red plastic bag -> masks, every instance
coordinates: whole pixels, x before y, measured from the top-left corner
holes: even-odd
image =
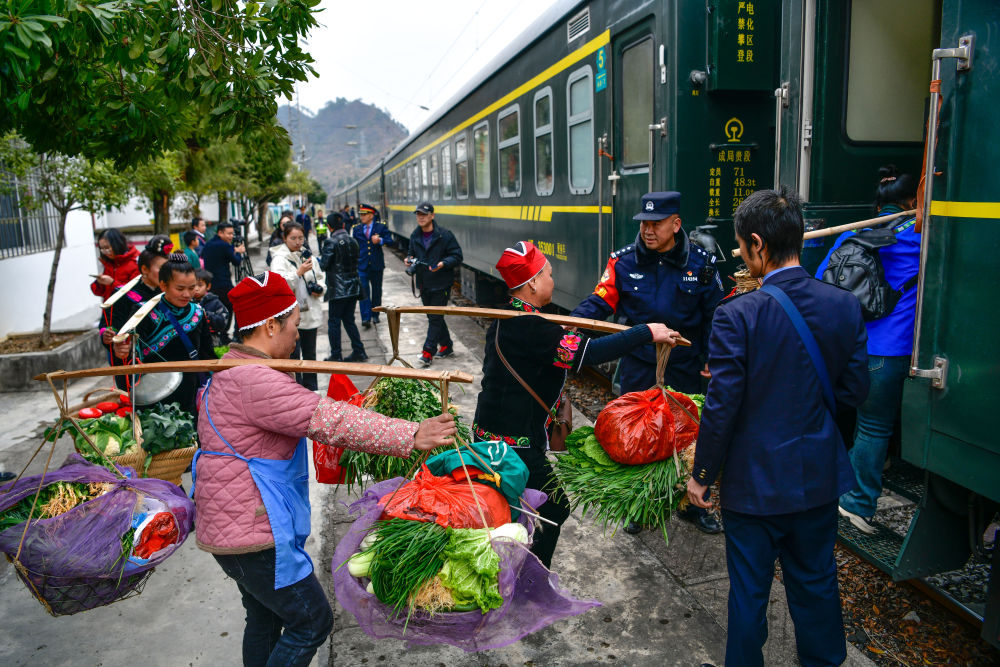
[[[444,527],[461,528],[483,528],[483,519],[480,515],[480,507],[490,529],[512,522],[510,508],[505,496],[497,490],[483,484],[456,480],[451,476],[435,477],[424,464],[414,480],[404,484],[393,494],[387,494],[378,501],[387,503],[383,513],[386,518],[397,518],[438,523]]]
[[[133,550],[133,555],[146,560],[165,547],[177,542],[179,535],[178,527],[174,515],[169,512],[158,512],[143,530]]]
[[[685,395],[675,392],[668,392],[676,401],[665,398],[660,388],[656,387],[645,391],[628,393],[610,402],[599,415],[595,425],[595,437],[612,459],[625,465],[641,465],[665,459],[693,443],[697,438],[698,424],[685,410],[695,417],[699,416],[697,406]]]
[[[340,374],[331,374],[330,381],[328,387],[327,396],[339,401],[346,401],[356,394],[358,394],[358,390],[348,376]]]
[[[345,484],[347,471],[346,467],[340,465],[340,458],[343,452],[343,447],[335,447],[313,441],[313,457],[317,483],[328,484]]]

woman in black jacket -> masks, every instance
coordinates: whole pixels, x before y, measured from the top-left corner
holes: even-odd
[[[479,395],[474,425],[475,436],[482,440],[507,442],[522,459],[529,469],[528,488],[545,489],[551,498],[538,509],[540,515],[560,525],[544,524],[536,536],[531,550],[546,567],[550,566],[561,526],[569,514],[569,506],[546,458],[549,441],[548,430],[565,399],[562,392],[569,372],[577,372],[585,365],[597,365],[620,357],[634,348],[652,342],[674,346],[680,334],[659,323],[638,325],[618,333],[593,339],[537,316],[521,316],[495,322],[487,329],[483,368],[482,390]],[[502,254],[496,268],[510,289],[510,308],[534,314],[550,303],[554,286],[551,264],[531,242],[519,242]],[[546,404],[547,409],[519,382],[514,373]]]

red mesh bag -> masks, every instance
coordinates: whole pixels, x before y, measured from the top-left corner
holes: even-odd
[[[685,395],[675,392],[668,392],[676,401],[664,397],[663,392],[658,386],[645,391],[628,393],[610,402],[600,413],[595,425],[595,437],[612,459],[619,463],[629,465],[641,465],[665,459],[693,443],[697,439],[698,427],[696,419],[698,415],[697,406]]]
[[[340,465],[340,458],[345,448],[335,447],[314,441],[312,442],[314,467],[317,482],[327,484],[343,484],[346,480],[347,467]]]
[[[383,513],[385,518],[397,518],[438,523],[444,527],[461,528],[484,528],[480,514],[480,507],[490,529],[511,522],[510,507],[505,497],[497,490],[484,484],[474,483],[475,497],[468,481],[457,481],[451,476],[435,477],[426,466],[422,466],[415,479],[402,485],[394,494],[390,493],[380,498],[379,503],[387,502]]]

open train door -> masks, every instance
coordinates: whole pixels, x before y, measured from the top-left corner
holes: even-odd
[[[604,250],[606,260],[608,253],[635,240],[638,228],[632,218],[644,193],[665,188],[662,179],[666,154],[661,148],[661,131],[649,127],[659,123],[658,111],[663,105],[659,66],[656,60],[662,44],[657,36],[663,32],[656,29],[657,16],[648,16],[615,34],[610,46],[614,89],[609,151],[613,154],[612,168],[608,177],[613,205],[610,228]],[[653,166],[658,157],[661,164]]]
[[[1000,502],[1000,439],[993,416],[1000,402],[1000,311],[996,307],[996,276],[1000,275],[1000,204],[996,182],[995,153],[1000,141],[1000,126],[996,121],[996,109],[1000,107],[1000,88],[997,84],[1000,11],[998,3],[943,0],[941,48],[933,50],[931,79],[940,79],[940,115],[933,85],[928,135],[927,187],[924,202],[931,212],[923,218],[920,277],[911,375],[903,399],[903,457],[928,472],[928,487],[917,516],[910,530],[904,551],[940,560],[968,558],[969,544],[982,552],[982,533]],[[994,546],[992,574],[984,616],[983,638],[1000,647],[1000,588],[997,550]]]

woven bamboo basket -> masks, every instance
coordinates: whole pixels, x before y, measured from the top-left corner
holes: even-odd
[[[162,479],[181,486],[181,476],[188,468],[197,449],[195,446],[190,447],[154,454],[148,469],[144,470],[144,466],[147,453],[143,450],[130,454],[110,458],[115,464],[133,467],[141,477]]]
[[[760,283],[757,278],[752,278],[748,269],[745,267],[733,273],[732,279],[736,281],[736,293],[741,294],[759,289]]]

